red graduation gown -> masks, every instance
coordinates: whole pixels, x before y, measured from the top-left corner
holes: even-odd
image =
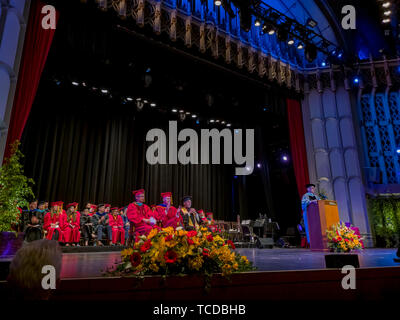
[[[115,218],[112,214],[109,214],[109,225],[111,226],[112,230],[112,243],[116,244],[117,242],[124,243],[125,239],[125,233],[123,221],[121,216],[119,215],[118,214]]]
[[[151,231],[152,227],[151,225],[144,222],[143,223],[143,219],[148,219],[153,216],[153,212],[151,210],[148,206],[144,204],[140,205],[140,206],[135,203],[132,203],[128,206],[126,214],[130,222],[134,225],[136,233],[140,235],[146,235]]]
[[[43,229],[47,231],[46,238],[46,239],[51,240],[52,240],[55,231],[58,230],[59,234],[59,238],[58,241],[63,242],[63,234],[61,228],[61,215],[63,214],[53,214],[53,218],[51,212],[49,212],[45,215],[44,220]],[[51,224],[53,224],[57,223],[58,221],[58,226],[56,227],[51,227]]]
[[[178,217],[176,216],[177,212],[177,209],[171,205],[167,212],[167,208],[164,206],[160,205],[156,207],[155,211],[157,220],[162,222],[162,227],[165,228],[171,226],[175,228],[176,228],[180,220],[180,216]]]
[[[78,212],[76,213],[76,217],[75,221],[72,220],[68,221],[68,217],[67,213],[64,212],[61,216],[61,227],[63,234],[64,242],[69,243],[78,243],[80,240],[80,213]]]

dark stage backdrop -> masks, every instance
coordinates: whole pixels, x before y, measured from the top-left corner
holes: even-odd
[[[163,116],[154,117],[152,112],[134,112],[131,107],[121,108],[109,103],[104,103],[104,98],[78,96],[59,89],[54,96],[42,91],[37,100],[38,107],[32,112],[24,134],[23,151],[26,155],[26,172],[31,174],[36,182],[37,196],[41,199],[46,199],[83,202],[90,201],[95,203],[104,202],[120,206],[128,204],[133,199],[131,191],[142,187],[146,189],[147,204],[160,203],[160,192],[172,191],[176,205],[181,197],[187,194],[193,195],[195,207],[215,212],[219,218],[231,218],[232,208],[232,167],[221,165],[148,165],[145,156],[147,145],[145,137],[148,130],[155,127],[164,128],[167,122]]]

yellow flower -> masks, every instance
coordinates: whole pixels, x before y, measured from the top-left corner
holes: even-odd
[[[197,257],[189,259],[189,268],[191,268],[193,270],[197,270],[197,271],[201,269],[203,262],[203,260],[201,256],[197,256]]]
[[[125,249],[121,252],[121,256],[124,258],[125,258],[132,255],[133,253],[133,249],[131,248],[127,248],[129,249]]]
[[[154,272],[158,272],[159,271],[159,267],[154,263],[151,263],[149,268]]]
[[[148,239],[152,239],[156,234],[157,236],[158,230],[157,228],[153,228],[150,232],[147,238]]]
[[[241,260],[247,264],[249,263],[248,258],[246,256],[242,256],[241,259]]]

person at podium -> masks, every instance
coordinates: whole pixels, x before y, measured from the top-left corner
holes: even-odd
[[[320,199],[318,195],[315,194],[315,185],[313,184],[307,184],[306,187],[307,192],[303,195],[301,203],[302,203],[303,218],[306,234],[308,244],[309,242],[310,244],[309,232],[308,228],[307,211],[308,206],[313,203],[317,203]]]

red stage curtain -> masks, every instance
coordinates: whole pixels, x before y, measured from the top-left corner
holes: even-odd
[[[12,112],[10,121],[4,158],[9,157],[11,151],[10,146],[15,140],[20,139],[22,134],[31,109],[37,90],[41,76],[54,35],[55,29],[46,29],[42,28],[42,19],[46,15],[41,13],[42,8],[44,4],[38,0],[33,0],[31,5],[21,62],[17,85],[14,100]]]
[[[290,144],[294,170],[296,179],[296,180],[300,198],[305,191],[305,186],[309,181],[308,163],[306,154],[305,139],[303,125],[301,106],[298,100],[287,99],[287,107],[288,119],[290,138]]]

